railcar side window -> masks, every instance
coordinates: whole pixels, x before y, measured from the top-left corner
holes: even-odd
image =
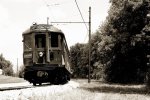
[[[32,44],[31,41],[31,35],[30,34],[28,35],[24,35],[24,41],[23,39],[24,43],[24,50],[30,50],[32,46],[30,45]]]
[[[43,34],[39,34],[35,36],[35,46],[38,48],[45,48],[46,42],[46,36]]]
[[[52,33],[51,36],[51,47],[58,47],[58,34],[56,33]]]

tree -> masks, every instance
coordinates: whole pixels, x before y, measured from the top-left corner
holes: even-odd
[[[73,71],[73,77],[80,78],[86,78],[88,74],[88,53],[87,49],[88,51],[87,46],[86,44],[81,44],[77,43],[77,45],[76,43],[74,47],[73,45],[70,49],[71,59],[71,63],[72,61],[71,67]]]
[[[110,82],[123,83],[132,83],[143,82],[144,80],[145,75],[142,75],[146,73],[146,65],[145,50],[142,48],[145,48],[144,41],[136,41],[136,35],[138,34],[142,34],[141,32],[147,23],[147,16],[149,9],[149,2],[148,2],[144,0],[140,0],[136,2],[133,0],[131,0],[128,2],[124,0],[111,0],[112,5],[109,12],[109,15],[106,22],[103,30],[101,31],[105,32],[102,34],[106,34],[109,36],[113,37],[115,40],[114,46],[111,52],[112,53],[110,61],[110,64],[106,66],[105,72],[106,76],[106,81]]]
[[[150,5],[149,7],[150,2],[147,0],[110,0],[111,4],[112,4],[108,13],[108,16],[102,26],[100,26],[100,27],[96,33],[92,35],[92,41],[91,39],[92,44],[91,53],[91,70],[92,78],[96,78],[97,79],[101,78],[107,82],[120,83],[143,83],[147,72],[146,57],[145,48],[146,48],[145,44],[145,40],[143,39],[142,32],[144,27],[148,24],[147,19],[147,15],[149,11]],[[75,57],[73,61],[73,65],[76,65],[75,69],[79,68],[76,72],[76,73],[81,74],[82,66],[79,66],[83,64],[81,58],[80,58],[82,54],[81,51],[87,52],[88,46],[87,45],[83,48],[83,46],[79,46],[75,45],[73,49],[76,51],[71,56]],[[78,55],[76,60],[76,56],[73,56],[74,55]],[[88,58],[85,59],[88,60]]]
[[[13,76],[14,71],[13,73],[13,67],[12,63],[4,58],[2,54],[0,56],[0,67],[3,71],[3,73],[4,75]]]
[[[91,73],[93,76],[93,78],[98,79],[104,80],[106,76],[104,72],[105,70],[105,66],[109,64],[110,62],[110,60],[112,55],[111,51],[112,53],[112,48],[114,45],[114,39],[110,36],[104,34],[100,31],[98,31],[94,34],[92,34],[91,45],[92,45],[91,54],[91,66],[93,66],[92,69],[93,67],[93,72]]]

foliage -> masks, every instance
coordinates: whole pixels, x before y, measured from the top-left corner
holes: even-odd
[[[92,41],[91,39],[92,44],[91,51],[91,74],[92,78],[100,79],[104,80],[108,82],[123,83],[142,83],[144,82],[147,70],[146,63],[146,44],[144,39],[142,38],[144,37],[142,32],[144,28],[148,23],[147,15],[150,7],[149,6],[150,1],[144,0],[110,0],[111,5],[112,4],[108,13],[108,16],[102,26],[100,26],[100,27],[96,33],[92,35]],[[76,44],[74,47],[73,45],[71,49],[72,63],[72,67],[76,74],[77,72],[77,76],[82,76],[84,73],[84,77],[86,75],[85,70],[85,66],[88,66],[88,54],[85,59],[86,63],[82,61],[81,56],[82,58],[82,52],[89,52],[87,51],[88,47],[88,44],[84,44],[84,46],[80,44]],[[86,70],[88,71],[87,67]]]
[[[104,66],[106,66],[106,64],[109,64],[109,61],[113,45],[115,45],[111,42],[114,41],[112,37],[102,34],[98,31],[96,33],[92,35],[91,44],[91,66],[90,64],[91,72],[91,78],[95,79],[99,79],[103,80],[105,78],[104,69],[105,71]],[[87,54],[89,53],[88,44],[80,44],[78,43],[76,44],[70,48],[71,58],[72,65],[71,65],[73,72],[73,76],[79,78],[87,78],[88,74],[89,55]],[[109,57],[108,55],[109,53]]]
[[[147,67],[148,70],[146,76],[146,84],[149,89],[150,87],[150,66],[149,68],[150,64],[150,56],[149,58],[150,52],[150,33],[149,35],[150,29],[150,18],[149,20],[149,24],[146,25],[143,29],[143,35],[146,36],[145,42],[146,44],[146,53],[147,61],[147,65],[148,69]]]
[[[20,71],[19,69],[18,76],[21,78],[25,77],[24,76],[24,70],[25,66],[23,65],[21,66],[20,67]]]
[[[13,76],[14,71],[13,73],[13,67],[12,63],[4,58],[2,54],[0,56],[0,67],[3,71],[2,75],[3,74],[4,75]]]
[[[112,36],[115,40],[114,46],[111,52],[112,54],[110,61],[110,64],[106,66],[105,72],[106,76],[106,80],[107,82],[126,83],[135,83],[144,82],[144,78],[146,73],[146,62],[145,45],[144,41],[137,41],[137,39],[136,35],[138,34],[142,34],[141,32],[147,23],[147,16],[149,8],[149,3],[143,0],[144,1],[139,0],[141,1],[134,2],[133,0],[128,2],[124,0],[118,1],[120,0],[111,0],[112,4],[111,9],[110,7],[109,15],[107,18],[107,20],[103,30],[101,31],[105,32],[102,34],[107,34],[108,36]]]
[[[71,67],[73,71],[73,77],[83,78],[87,77],[88,73],[88,53],[87,49],[88,51],[87,46],[86,44],[81,44],[77,43],[76,45],[71,47],[70,49],[71,59],[72,64]]]
[[[92,47],[91,54],[91,66],[93,66],[93,72],[91,74],[95,76],[92,78],[104,80],[106,76],[105,75],[104,70],[105,72],[105,66],[109,64],[110,61],[109,60],[111,56],[112,48],[114,46],[113,41],[115,40],[111,37],[103,34],[98,31],[96,33],[92,35],[91,43]]]

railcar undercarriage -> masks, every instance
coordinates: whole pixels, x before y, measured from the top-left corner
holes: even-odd
[[[26,67],[25,72],[24,79],[25,79],[31,83],[33,83],[34,87],[37,84],[41,85],[42,83],[49,82],[52,84],[58,85],[59,84],[64,84],[68,82],[69,80],[70,82],[70,73],[66,70],[64,66],[59,66],[59,67],[55,65],[46,65],[40,64],[42,65],[38,65],[30,66]]]

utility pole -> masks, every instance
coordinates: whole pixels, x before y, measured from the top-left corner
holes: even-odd
[[[89,7],[89,66],[88,70],[89,68],[88,79],[88,83],[90,83],[91,79],[90,75],[91,69],[91,7]]]
[[[17,75],[18,73],[18,57],[17,59]]]
[[[47,17],[47,25],[49,25],[49,17]]]

